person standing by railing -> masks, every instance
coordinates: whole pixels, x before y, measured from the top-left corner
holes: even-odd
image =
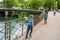
[[[34,25],[34,22],[33,24],[34,20],[33,18],[35,17],[32,15],[30,15],[28,19],[28,25],[26,35],[26,40],[28,37],[29,30],[30,32],[29,36],[30,36],[31,38],[33,29]]]
[[[44,24],[47,23],[48,14],[48,10],[46,9],[44,13]]]
[[[56,14],[56,10],[54,10],[54,17]]]

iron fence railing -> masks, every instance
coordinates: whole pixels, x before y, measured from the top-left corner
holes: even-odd
[[[22,33],[25,33],[27,28],[27,24],[26,20],[24,20],[20,21],[20,19],[16,19],[18,20],[14,20],[5,22],[2,23],[1,21],[0,26],[1,24],[0,28],[0,32],[2,36],[1,38],[0,36],[0,40],[12,40],[16,38],[18,38],[16,37],[24,34]],[[4,27],[3,25],[4,23]],[[3,26],[3,27],[2,28],[2,26]]]
[[[22,19],[23,20],[19,19],[14,19],[16,20],[4,21],[6,22],[0,22],[0,40],[13,40],[19,36],[24,34],[25,32],[26,34],[27,25],[27,21]],[[8,20],[8,15],[10,11],[15,11],[13,12],[17,11],[24,12],[22,11],[27,12],[35,13],[34,16],[35,16],[34,20],[36,24],[37,23],[39,22],[39,16],[42,12],[38,10],[33,10],[21,9],[13,9],[7,8],[3,8],[1,9],[0,7],[0,11],[6,12],[5,13],[5,18]]]

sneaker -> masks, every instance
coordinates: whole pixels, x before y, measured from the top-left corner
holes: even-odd
[[[29,36],[26,36],[26,40],[28,37]]]
[[[30,39],[32,36],[29,36]]]

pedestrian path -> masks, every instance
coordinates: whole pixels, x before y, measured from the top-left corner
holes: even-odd
[[[50,11],[48,15],[48,21],[47,19],[48,23],[46,24],[42,23],[42,27],[40,23],[40,25],[34,32],[33,30],[32,38],[28,39],[31,40],[60,40],[60,13],[57,12],[55,17],[53,14],[54,13]],[[25,38],[21,39],[23,40]],[[20,38],[19,40],[21,40]]]
[[[60,13],[57,12],[55,17],[54,15],[53,17],[53,12],[49,12],[48,21],[48,23],[44,25],[43,25],[36,30],[33,34],[32,38],[29,40],[60,40]]]

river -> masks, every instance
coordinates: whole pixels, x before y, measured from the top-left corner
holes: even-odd
[[[11,29],[11,39],[14,38],[15,38],[15,36],[19,33],[20,36],[22,34],[22,24],[24,24],[23,28],[24,26],[24,30],[23,31],[26,32],[27,26],[27,22],[25,21],[14,22],[16,21],[12,22],[11,23],[11,27],[10,25]],[[4,36],[5,28],[5,23],[4,22],[0,22],[0,39],[1,40],[1,39],[4,40]]]

